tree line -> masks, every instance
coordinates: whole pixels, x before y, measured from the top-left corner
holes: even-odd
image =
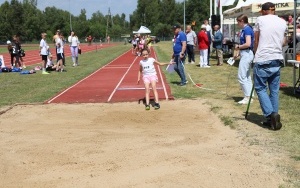
[[[71,29],[76,32],[77,36],[82,39],[89,35],[96,37],[97,39],[104,38],[108,35],[112,38],[117,37],[119,38],[122,34],[131,34],[133,30],[137,31],[142,24],[147,27],[152,31],[151,35],[155,35],[161,37],[168,37],[173,35],[171,28],[173,24],[178,23],[183,24],[184,17],[183,10],[184,5],[183,2],[177,2],[174,0],[138,0],[137,6],[135,10],[130,16],[129,21],[126,20],[126,16],[125,13],[113,15],[105,15],[98,11],[92,14],[91,18],[87,18],[85,9],[82,9],[78,16],[73,15],[69,12],[56,7],[47,7],[43,10],[39,10],[37,7],[37,0],[24,0],[21,2],[17,0],[13,0],[9,1],[5,1],[0,7],[0,41],[10,40],[13,35],[19,35],[23,41],[39,41],[41,32],[46,32],[49,36],[53,36],[56,30],[59,29],[64,32],[65,36],[69,35]],[[209,0],[186,0],[185,4],[186,10],[186,24],[190,24],[194,21],[196,21],[195,30],[199,29],[204,19],[209,19]]]

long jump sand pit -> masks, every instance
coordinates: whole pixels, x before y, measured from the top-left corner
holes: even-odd
[[[224,188],[259,187],[278,187],[283,181],[270,154],[266,153],[259,145],[249,145],[237,131],[223,125],[217,115],[210,111],[210,107],[200,100],[161,101],[161,109],[145,111],[142,104],[132,103],[98,104],[60,104],[38,105],[19,105],[1,115],[0,124],[0,173],[1,187],[146,187],[220,187]]]

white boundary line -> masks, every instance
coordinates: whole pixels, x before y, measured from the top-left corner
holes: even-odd
[[[161,70],[159,65],[157,65],[160,77],[160,79],[162,83],[163,88],[165,95],[166,100],[168,101],[169,100],[167,91],[166,90],[166,86],[163,79]],[[152,51],[153,53],[154,51],[155,59],[157,59],[156,52],[155,53],[153,48]]]
[[[129,52],[127,51],[125,52],[110,62],[94,72],[81,80],[76,83],[62,92],[58,95],[54,97],[46,103],[48,103],[48,104],[52,102],[52,101],[56,99],[65,93],[79,84],[90,77],[98,72],[103,69],[114,61],[119,58],[123,55]]]
[[[119,87],[121,88],[116,89],[120,91],[121,90],[143,90],[146,88],[144,87],[124,87],[126,88]],[[162,87],[158,87],[157,90],[161,90],[165,88]],[[152,90],[152,88],[149,89]]]
[[[109,97],[107,101],[107,102],[111,102],[110,101],[115,93],[118,89],[118,88],[124,79],[125,77],[128,73],[131,68],[137,59],[138,57],[137,55],[131,64],[128,68],[127,70],[117,85]]]

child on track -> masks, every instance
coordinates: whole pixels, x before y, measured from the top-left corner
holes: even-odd
[[[143,79],[145,86],[145,94],[146,104],[145,108],[146,110],[150,110],[150,104],[149,106],[150,100],[150,82],[151,84],[155,99],[155,103],[154,108],[156,110],[160,108],[159,102],[158,99],[158,95],[156,87],[156,83],[158,80],[157,74],[155,68],[154,63],[159,65],[161,66],[170,64],[168,63],[161,63],[151,57],[147,57],[149,56],[149,51],[145,49],[143,49],[141,55],[143,56],[143,60],[140,61],[140,69],[138,73],[138,78],[137,82],[139,85],[141,74],[143,74]]]

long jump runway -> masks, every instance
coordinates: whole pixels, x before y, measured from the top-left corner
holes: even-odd
[[[63,91],[56,96],[46,102],[49,103],[102,103],[125,102],[139,101],[144,98],[145,94],[144,85],[141,78],[140,84],[137,84],[137,79],[139,68],[139,61],[143,58],[132,55],[131,49],[96,71],[92,74],[81,80],[69,88]],[[160,99],[168,100],[173,99],[170,89],[169,85],[167,85],[165,77],[162,72],[159,66],[156,66],[157,73],[158,77],[157,89]],[[150,94],[150,98],[154,98],[152,92]],[[154,56],[156,58],[155,53]]]

